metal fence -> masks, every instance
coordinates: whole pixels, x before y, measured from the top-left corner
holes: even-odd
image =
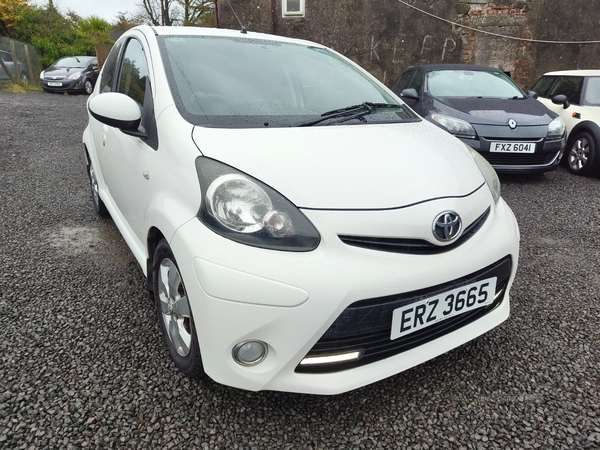
[[[0,36],[0,82],[11,82],[36,83],[42,69],[39,52],[36,47],[8,38]]]

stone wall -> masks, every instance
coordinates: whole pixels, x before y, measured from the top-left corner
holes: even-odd
[[[597,0],[571,0],[567,1],[547,0],[403,0],[408,4],[434,15],[462,25],[456,26],[420,12],[397,0],[306,0],[305,18],[282,18],[281,0],[228,0],[248,30],[311,40],[326,45],[351,58],[390,86],[408,66],[426,63],[467,63],[497,67],[511,75],[519,85],[528,89],[541,74],[550,70],[596,68],[600,65],[600,44],[575,45],[531,43],[526,40],[510,39],[475,31],[466,27],[515,38],[528,39],[581,41],[599,39],[600,9]],[[218,0],[219,26],[223,28],[240,28],[226,0]]]

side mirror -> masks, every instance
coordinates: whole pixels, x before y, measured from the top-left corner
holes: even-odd
[[[527,95],[532,98],[537,99],[539,96],[537,92],[531,90],[527,92]]]
[[[561,95],[557,95],[552,98],[552,103],[559,105],[562,104],[564,109],[567,109],[570,105],[570,104],[566,96],[567,95],[559,94]]]
[[[141,120],[141,109],[138,103],[124,94],[110,92],[97,95],[90,99],[88,103],[88,109],[93,118],[106,125],[120,129],[123,133],[145,139],[146,135],[138,130]]]
[[[419,100],[419,97],[417,91],[413,88],[407,88],[409,89],[405,89],[402,91],[400,96],[403,98],[413,99],[415,100]]]

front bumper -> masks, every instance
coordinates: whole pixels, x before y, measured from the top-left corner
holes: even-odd
[[[552,140],[546,140],[545,137],[537,137],[532,133],[519,137],[510,136],[509,138],[499,132],[497,137],[480,137],[476,139],[467,139],[461,138],[462,141],[476,150],[491,164],[498,173],[513,174],[540,173],[554,170],[559,164],[566,145],[566,140],[564,136],[560,139]],[[526,154],[512,153],[493,153],[489,151],[491,142],[512,142],[510,141],[525,142],[535,142],[535,153]],[[496,127],[486,127],[484,131],[493,136]]]
[[[43,90],[51,92],[84,92],[84,82],[86,78],[82,77],[77,80],[70,80],[66,79],[58,80],[41,80],[41,85]],[[57,84],[60,83],[60,86],[52,85],[48,83],[53,83]]]
[[[380,226],[375,232],[384,235],[386,226],[394,228],[408,218],[411,222],[425,216],[429,225],[430,212],[453,209],[464,217],[469,216],[468,207],[474,202],[468,199],[438,200],[401,210],[360,212],[303,211],[321,232],[321,245],[312,252],[296,253],[265,250],[238,244],[215,234],[194,219],[180,227],[171,242],[186,288],[195,322],[205,370],[208,376],[220,383],[248,390],[274,390],[318,394],[335,394],[351,390],[396,374],[446,352],[488,331],[507,319],[509,312],[509,293],[517,268],[519,233],[514,216],[502,199],[492,210],[483,227],[463,245],[446,252],[433,255],[399,254],[353,247],[345,244],[338,238],[338,234],[349,234],[371,222]],[[476,272],[508,256],[513,261],[503,301],[486,315],[445,335],[403,352],[362,366],[332,373],[298,373],[297,366],[345,309],[357,301],[415,291],[446,283]],[[235,363],[231,355],[234,346],[244,340],[261,340],[269,345],[268,355],[262,363],[252,367],[243,367]],[[490,196],[486,188],[480,195]],[[424,228],[417,223],[414,230]]]

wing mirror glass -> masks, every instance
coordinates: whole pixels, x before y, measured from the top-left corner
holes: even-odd
[[[410,99],[419,100],[419,97],[417,91],[413,88],[406,88],[408,89],[404,89],[401,93],[401,97]]]

